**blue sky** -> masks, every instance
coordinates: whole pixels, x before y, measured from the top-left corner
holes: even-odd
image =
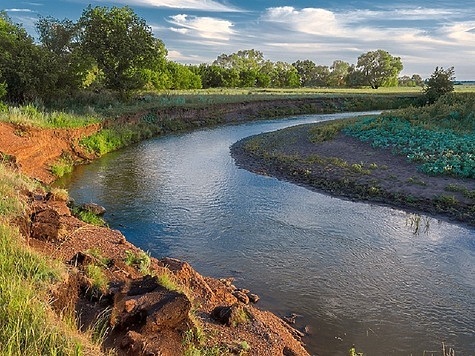
[[[329,65],[337,59],[355,64],[359,55],[368,51],[382,49],[400,57],[405,67],[402,74],[419,74],[426,79],[437,66],[447,67],[454,66],[457,80],[475,80],[475,2],[471,0],[393,0],[389,1],[295,0],[122,0],[1,0],[1,6],[15,22],[20,23],[35,37],[34,24],[39,15],[77,20],[86,6],[129,6],[152,27],[155,36],[163,40],[169,52],[169,59],[179,62],[193,64],[211,62],[222,53],[230,54],[242,49],[254,49],[262,51],[266,59],[291,63],[299,59],[309,59],[318,64]]]

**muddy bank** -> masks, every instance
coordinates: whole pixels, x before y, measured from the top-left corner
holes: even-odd
[[[418,170],[416,165],[410,162],[403,156],[393,155],[390,150],[373,148],[370,144],[362,142],[341,133],[331,140],[317,143],[311,142],[309,131],[314,125],[304,125],[245,139],[232,146],[231,151],[236,162],[240,167],[260,174],[273,176],[289,181],[335,196],[357,201],[364,201],[403,209],[414,212],[426,213],[434,216],[465,223],[475,227],[475,197],[465,193],[475,191],[475,180],[425,175]]]

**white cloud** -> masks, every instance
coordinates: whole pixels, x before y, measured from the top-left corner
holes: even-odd
[[[243,10],[233,6],[213,0],[116,0],[112,2],[120,3],[131,6],[143,6],[158,7],[180,9],[190,9],[203,11],[216,12],[242,12]]]
[[[178,14],[180,15],[170,16],[168,22],[175,26],[170,28],[171,31],[195,37],[214,40],[225,41],[229,40],[234,33],[233,27],[233,23],[227,20],[209,17],[202,17],[192,16],[185,14]]]
[[[5,9],[6,12],[34,12],[30,9],[18,8],[13,8],[9,9]]]
[[[475,22],[461,22],[463,23],[458,23],[447,26],[443,29],[447,34],[447,37],[459,43],[464,43],[468,46],[471,45],[475,45]]]

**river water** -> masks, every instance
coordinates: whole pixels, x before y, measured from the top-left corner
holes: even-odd
[[[441,351],[443,341],[454,348],[458,355],[475,355],[475,230],[435,219],[385,207],[347,201],[321,194],[287,182],[254,174],[236,167],[228,147],[244,137],[293,125],[347,117],[353,114],[330,115],[313,115],[206,129],[189,133],[152,139],[108,155],[86,166],[77,167],[73,175],[62,181],[77,202],[95,202],[107,208],[106,219],[112,228],[121,230],[128,240],[157,257],[169,256],[187,261],[202,274],[217,277],[235,277],[237,286],[249,289],[261,296],[260,306],[282,316],[292,313],[299,314],[296,326],[302,329],[306,326],[310,334],[305,340],[308,350],[315,355],[346,355],[352,343],[366,355],[423,355],[425,351]]]

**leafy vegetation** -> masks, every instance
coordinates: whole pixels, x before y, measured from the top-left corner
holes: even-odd
[[[433,103],[443,95],[454,91],[454,87],[453,83],[455,79],[453,66],[444,70],[442,67],[436,67],[430,78],[428,79],[424,88],[424,92],[426,99],[428,103]]]
[[[390,148],[396,153],[405,155],[412,161],[417,162],[424,173],[438,175],[443,174],[471,178],[475,178],[475,122],[473,109],[474,103],[474,95],[463,95],[461,99],[450,96],[444,97],[432,107],[427,107],[420,109],[408,109],[406,113],[399,111],[383,115],[379,117],[361,120],[344,129],[346,133],[362,140],[371,142],[374,147]],[[438,112],[436,117],[430,116],[433,111]]]
[[[105,226],[107,225],[104,219],[101,217],[88,210],[85,210],[78,207],[74,207],[72,210],[72,214],[82,221],[89,224],[97,226]]]

